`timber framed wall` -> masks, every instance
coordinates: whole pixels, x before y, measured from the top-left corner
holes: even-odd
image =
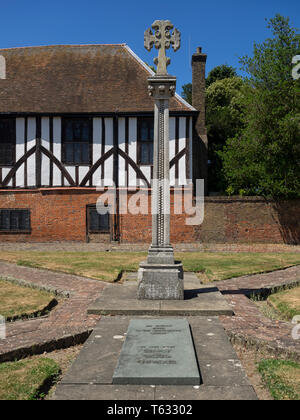
[[[90,164],[84,164],[72,165],[63,163],[63,141],[62,131],[64,118],[69,116],[9,116],[16,119],[16,138],[15,161],[12,166],[4,165],[0,166],[0,188],[17,188],[68,187],[113,186],[111,185],[134,187],[141,185],[151,187],[152,165],[138,165],[138,120],[144,115],[116,115],[69,115],[70,118],[78,117],[90,119],[91,123]],[[175,185],[175,179],[179,179],[179,184],[184,185],[192,178],[193,128],[193,114],[171,113],[170,122],[170,171],[171,185]],[[144,116],[153,117],[151,113]]]

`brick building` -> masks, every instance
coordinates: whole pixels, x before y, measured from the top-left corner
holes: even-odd
[[[5,74],[0,75],[0,241],[54,241],[58,240],[99,241],[151,241],[151,226],[150,195],[148,215],[126,215],[121,212],[118,204],[119,194],[126,189],[129,200],[138,187],[147,192],[151,191],[153,151],[153,101],[147,94],[147,78],[154,73],[124,44],[112,45],[56,46],[21,48],[0,50],[1,59],[5,66]],[[172,188],[179,179],[179,185],[191,185],[196,178],[206,178],[207,166],[205,119],[205,67],[206,57],[199,48],[193,56],[193,107],[176,94],[170,101],[170,179]],[[101,185],[109,192],[113,184],[117,187],[116,215],[98,215],[95,206],[101,192],[96,188]],[[183,214],[171,217],[171,240],[178,242],[195,240],[193,228],[185,225]]]

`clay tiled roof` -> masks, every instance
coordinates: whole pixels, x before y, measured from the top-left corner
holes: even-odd
[[[31,47],[0,50],[0,54],[6,59],[6,80],[0,80],[0,112],[64,113],[113,112],[153,111],[153,99],[147,95],[147,77],[149,77],[149,71],[124,43],[117,45],[59,46]],[[176,111],[190,111],[194,109],[177,96],[171,100],[170,109]]]

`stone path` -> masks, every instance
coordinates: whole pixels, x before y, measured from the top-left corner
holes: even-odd
[[[18,266],[13,264],[0,262],[0,276],[23,280],[37,287],[51,288],[59,293],[68,292],[70,298],[63,300],[47,317],[7,324],[7,340],[0,340],[0,362],[7,360],[13,360],[24,355],[46,351],[69,346],[79,342],[84,342],[100,318],[100,315],[87,315],[87,309],[102,292],[106,284],[102,282],[77,276]],[[249,345],[264,346],[275,353],[285,354],[296,360],[300,360],[300,342],[292,339],[291,333],[293,325],[287,322],[278,322],[270,320],[260,313],[254,303],[245,296],[270,286],[277,287],[291,283],[300,282],[300,266],[290,268],[271,273],[249,276],[245,276],[217,283],[218,288],[222,291],[228,302],[234,308],[235,316],[221,316],[221,321],[231,339]]]
[[[234,350],[231,345],[218,317],[187,317],[193,338],[194,347],[197,357],[198,365],[193,367],[193,373],[201,376],[197,385],[178,385],[178,378],[172,386],[172,380],[167,384],[159,386],[153,378],[154,385],[145,385],[113,384],[113,377],[127,332],[131,317],[127,316],[102,317],[85,344],[80,354],[55,390],[54,400],[152,400],[156,401],[181,400],[256,400],[257,397]],[[184,375],[182,363],[180,359],[171,367],[180,371]],[[181,344],[172,341],[171,334],[167,335],[170,344],[174,349]],[[154,317],[137,317],[151,322]],[[147,347],[147,342],[143,341],[148,357],[150,347]],[[171,353],[170,359],[175,363],[174,353]],[[156,358],[155,361],[162,362],[163,358]],[[155,364],[152,359],[152,367],[155,371]],[[151,362],[151,357],[146,360]]]
[[[0,274],[2,278],[11,278],[24,281],[38,288],[43,288],[54,290],[59,294],[65,293],[70,297],[63,299],[55,309],[51,311],[48,317],[39,318],[11,323],[7,323],[6,330],[7,336],[6,340],[0,340],[0,362],[13,360],[24,355],[39,353],[69,346],[75,344],[84,342],[100,318],[99,316],[91,315],[87,315],[87,308],[95,298],[105,288],[105,283],[95,280],[88,279],[77,276],[18,266],[13,264],[0,262]]]
[[[275,321],[268,318],[259,311],[255,303],[248,298],[251,294],[259,292],[264,293],[269,291],[265,289],[280,288],[283,284],[284,286],[300,284],[300,266],[295,266],[290,268],[269,273],[245,276],[229,280],[221,281],[216,284],[234,310],[236,316],[232,317],[221,316],[220,318],[227,332],[232,340],[243,345],[262,347],[275,354],[284,355],[300,362],[300,340],[294,340],[292,337],[292,328],[295,326],[289,322]]]

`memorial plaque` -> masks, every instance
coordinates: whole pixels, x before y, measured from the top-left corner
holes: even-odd
[[[200,385],[200,376],[189,325],[186,319],[135,319],[130,322],[127,334],[113,378],[113,384],[156,385]]]

